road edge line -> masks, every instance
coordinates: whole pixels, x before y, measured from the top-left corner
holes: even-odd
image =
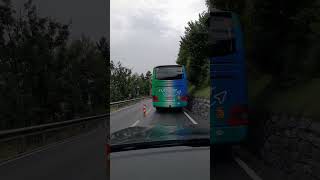
[[[196,125],[197,124],[198,124],[189,114],[184,111],[183,111],[185,115],[192,123]]]
[[[146,115],[148,115],[151,111],[153,108],[151,106],[148,111],[147,110]]]
[[[240,159],[236,157],[234,157],[234,159],[237,163],[249,176],[250,177],[254,180],[264,180],[261,177],[256,174],[254,170],[249,167],[245,162]]]
[[[138,120],[129,127],[133,127],[137,125],[140,121],[141,120]]]

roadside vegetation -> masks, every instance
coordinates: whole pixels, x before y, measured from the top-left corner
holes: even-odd
[[[17,13],[13,7],[10,0],[0,0],[0,93],[0,129],[6,129],[30,126],[35,125],[66,120],[81,116],[85,116],[103,113],[106,113],[106,100],[108,103],[108,98],[106,90],[109,79],[107,72],[109,68],[109,44],[104,36],[100,40],[94,41],[88,37],[84,36],[77,39],[70,39],[71,24],[64,24],[57,21],[50,17],[40,17],[37,9],[31,1],[26,2],[22,11]]]
[[[295,0],[286,0],[280,3],[278,1],[250,0],[205,0],[207,7],[233,11],[239,15],[244,33],[247,65],[249,100],[250,107],[265,109],[267,111],[276,111],[302,113],[306,113],[316,117],[320,117],[320,112],[316,110],[317,103],[320,99],[317,90],[319,90],[320,66],[320,0],[314,0],[303,1]],[[208,65],[207,56],[205,51],[207,43],[206,36],[205,20],[207,17],[207,10],[199,15],[198,20],[187,24],[184,36],[181,37],[179,54],[176,63],[186,65],[190,83],[192,88],[193,93],[197,87],[202,87],[209,81],[206,76]]]
[[[265,79],[254,80],[260,85],[252,86],[251,90],[256,89],[259,87],[261,88],[256,91],[256,97],[251,97],[250,101],[252,106],[257,106],[261,108],[266,109],[272,112],[285,112],[291,114],[304,114],[305,116],[309,116],[317,120],[320,119],[319,102],[320,98],[320,94],[318,93],[320,90],[320,78],[313,78],[309,80],[295,85],[290,87],[290,91],[284,88],[269,87],[272,85],[272,81],[269,81]],[[268,95],[268,99],[262,98],[264,93]],[[250,85],[249,87],[249,94],[250,96]]]
[[[210,90],[209,86],[210,82],[209,71],[209,60],[207,54],[207,40],[208,36],[207,29],[205,22],[208,16],[207,12],[203,12],[203,13],[199,15],[199,19],[195,21],[190,21],[185,28],[185,32],[180,41],[180,47],[176,63],[180,65],[184,65],[186,67],[186,71],[189,84],[189,94],[192,96],[207,98],[209,98]]]
[[[211,7],[215,7],[221,9],[231,10],[239,14],[245,35],[248,68],[249,94],[251,107],[260,108],[270,111],[293,113],[304,113],[314,117],[319,117],[320,113],[317,110],[317,102],[320,98],[316,90],[319,90],[320,64],[318,60],[320,56],[320,48],[319,44],[320,36],[320,1],[316,0],[303,1],[293,0],[287,0],[280,3],[276,1],[251,0],[247,1],[229,0],[207,0],[207,4]]]
[[[210,99],[210,86],[205,87],[196,89],[197,90],[193,92],[195,93],[192,93],[194,97],[204,98],[206,99]]]
[[[144,74],[133,73],[132,70],[122,65],[119,61],[117,62],[111,61],[110,64],[111,75],[110,80],[110,94],[111,102],[119,101],[124,100],[135,98],[142,96],[146,96],[150,95],[151,81],[151,77],[152,75],[150,71],[148,71]]]

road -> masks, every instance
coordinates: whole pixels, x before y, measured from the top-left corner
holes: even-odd
[[[44,148],[40,150],[1,164],[0,165],[0,180],[19,180],[23,179],[42,180],[70,179],[85,180],[103,180],[107,179],[106,175],[105,140],[105,129],[100,128],[93,131]],[[189,113],[189,116],[182,111],[162,112],[160,113],[155,111],[151,104],[151,100],[148,99],[120,110],[111,114],[111,132],[113,132],[130,126],[145,125],[155,125],[159,124],[166,125],[207,127],[209,123],[198,119],[191,120],[192,117]],[[231,179],[244,180],[260,180],[250,168],[246,167],[245,163],[238,159],[231,156],[227,156],[231,158],[220,160],[214,160],[211,166],[214,180],[227,180]],[[143,104],[146,104],[147,110],[147,114],[144,118],[142,111]]]
[[[110,127],[111,133],[131,126],[151,126],[155,125],[178,126],[186,127],[187,126],[194,126],[204,128],[209,128],[209,122],[199,119],[192,118],[192,114],[181,111],[170,111],[158,112],[153,108],[151,99],[147,99],[130,106],[123,108],[118,111],[111,113],[110,121],[111,119]],[[246,165],[243,161],[230,155],[227,155],[228,158],[218,158],[214,160],[211,166],[211,171],[213,174],[213,179],[218,180],[228,180],[232,179],[243,180],[261,180],[254,172],[251,168]],[[146,104],[147,114],[145,118],[143,115],[143,105]]]
[[[106,167],[105,146],[105,137],[106,133],[104,128],[99,128],[86,134],[83,134],[77,137],[72,138],[60,143],[55,144],[38,151],[16,159],[0,165],[0,180],[59,180],[65,179],[88,180],[106,180]]]
[[[256,172],[251,168],[243,161],[237,157],[235,157],[229,154],[227,155],[223,154],[223,155],[220,154],[218,158],[214,158],[212,163],[211,164],[211,171],[213,174],[213,179],[218,180],[228,180],[232,179],[243,180],[262,180]]]
[[[135,104],[119,110],[115,112],[111,113],[110,118],[111,122],[110,125],[110,129],[111,133],[115,132],[119,130],[134,126],[151,126],[158,125],[171,126],[184,127],[195,126],[201,128],[209,128],[209,122],[200,119],[196,119],[190,114],[185,111],[168,111],[157,112],[155,108],[152,105],[152,99],[147,99],[139,102]],[[143,107],[144,103],[146,106],[146,116],[143,115]]]

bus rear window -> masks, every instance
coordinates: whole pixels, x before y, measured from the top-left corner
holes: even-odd
[[[235,52],[235,38],[233,26],[231,17],[221,16],[211,16],[210,20],[209,33],[209,44],[210,56],[221,56],[230,54]]]
[[[155,69],[155,73],[156,79],[161,80],[169,80],[182,79],[183,77],[183,68],[178,66],[174,66],[176,67],[159,67]]]

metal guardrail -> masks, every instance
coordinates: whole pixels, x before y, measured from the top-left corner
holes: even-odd
[[[131,99],[127,100],[114,102],[111,102],[110,105],[122,104],[123,103],[135,101],[140,100],[145,98],[146,97],[143,97],[139,98]]]
[[[45,124],[15,129],[6,130],[0,131],[0,141],[1,145],[0,154],[3,153],[5,146],[10,150],[8,157],[4,155],[0,157],[0,160],[6,160],[25,152],[32,151],[32,149],[36,149],[43,146],[68,138],[72,136],[80,133],[97,127],[100,125],[106,125],[101,122],[105,121],[109,114],[103,114],[101,115],[91,116],[59,122]]]
[[[140,97],[142,98],[138,98],[126,100],[114,102],[111,102],[110,105],[111,109],[113,108],[117,109],[123,106],[127,105],[131,103],[134,103],[138,101],[147,98],[145,97]]]
[[[87,130],[96,127],[100,124],[102,120],[106,120],[107,117],[109,117],[109,114],[103,114],[99,115],[75,119],[64,121],[33,126],[15,129],[12,129],[0,131],[0,143],[11,147],[11,149],[13,145],[15,147],[14,152],[15,150],[13,157],[25,152],[28,152],[30,148],[27,146],[37,146],[34,149],[50,144],[49,140],[46,138],[50,136],[50,132],[54,134],[53,136],[61,137],[63,133],[73,131],[78,131],[75,129]],[[114,106],[118,107],[141,100],[147,97],[142,97],[138,98],[121,101],[115,102],[111,102],[109,106]],[[67,129],[68,128],[72,128],[68,131],[62,131],[61,130]],[[10,159],[11,155],[10,157],[5,157],[5,160]],[[60,140],[56,140],[51,143],[58,142]],[[4,158],[0,156],[0,161]],[[54,132],[58,130],[62,132]],[[68,139],[68,136],[64,137]]]
[[[103,115],[98,115],[94,116],[86,117],[70,120],[59,122],[51,123],[40,125],[33,126],[15,129],[6,130],[0,131],[0,142],[5,141],[18,136],[27,135],[30,133],[34,134],[39,133],[43,131],[47,131],[54,130],[77,124],[86,122],[91,120],[95,120],[99,119],[106,118],[110,115],[108,114],[101,114]],[[118,105],[131,102],[137,101],[146,98],[144,97],[140,97],[142,98],[138,98],[121,101],[115,102],[111,102],[110,105]]]
[[[29,133],[33,133],[31,134],[37,133],[41,133],[41,131],[49,131],[52,129],[56,130],[58,128],[63,128],[67,126],[71,126],[75,124],[87,122],[87,121],[100,119],[108,117],[108,114],[101,114],[103,115],[98,115],[94,116],[86,117],[70,120],[59,122],[33,126],[15,129],[0,131],[0,142],[3,141],[8,140],[15,137],[16,136],[21,136],[22,134],[26,135]]]

